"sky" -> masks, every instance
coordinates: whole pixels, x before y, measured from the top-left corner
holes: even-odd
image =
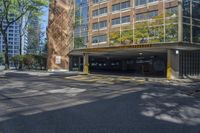
[[[42,17],[41,30],[44,32],[46,32],[46,28],[48,25],[48,7],[45,7],[43,10],[44,13]]]

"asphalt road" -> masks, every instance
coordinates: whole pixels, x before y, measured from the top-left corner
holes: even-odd
[[[161,81],[148,82],[138,79],[124,77],[95,75],[91,76],[71,74],[59,74],[39,73],[35,72],[29,73],[25,72],[21,73],[15,72],[8,72],[4,74],[0,73],[0,133],[200,133],[200,97],[198,96],[190,95],[191,90],[199,89],[198,88],[200,84],[198,82],[192,83],[184,83]]]

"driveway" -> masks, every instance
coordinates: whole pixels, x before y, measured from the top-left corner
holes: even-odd
[[[132,77],[95,75],[84,75],[69,73],[61,74],[30,72],[7,72],[0,76],[0,133],[200,133],[200,96],[193,93],[200,86],[200,82],[167,82],[165,79],[148,81]]]

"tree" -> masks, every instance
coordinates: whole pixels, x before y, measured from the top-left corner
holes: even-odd
[[[48,47],[47,38],[44,38],[43,42],[41,43],[43,43],[43,47],[41,49],[41,53],[43,54],[47,54],[48,52]]]
[[[136,23],[135,26],[134,36],[134,40],[136,44],[145,43],[152,43],[167,42],[176,42],[178,37],[178,26],[177,21],[178,23],[177,16],[173,13],[166,12],[165,16],[163,14],[158,14],[160,15],[156,16],[149,20]],[[163,18],[165,17],[165,19]],[[164,22],[165,21],[165,24]]]
[[[26,14],[28,15],[26,15],[20,19],[19,27],[20,31],[19,29],[20,43],[20,49],[19,50],[21,56],[22,54],[22,38],[27,32],[28,25],[30,24],[30,20],[34,19],[34,17],[35,17],[39,14],[35,14],[35,13],[31,11]]]
[[[9,69],[9,63],[8,48],[8,44],[7,31],[10,26],[15,23],[20,21],[20,19],[24,17],[26,15],[31,12],[33,12],[36,14],[40,14],[40,12],[42,7],[47,5],[48,3],[48,1],[46,0],[1,0],[0,3],[0,9],[1,7],[0,14],[0,33],[2,34],[5,46],[5,69]]]
[[[84,47],[84,37],[75,37],[74,40],[74,48],[80,48]]]
[[[34,25],[29,25],[27,29],[28,35],[28,43],[26,47],[25,46],[26,53],[31,54],[37,54],[39,50],[39,31],[32,26]]]
[[[0,52],[0,65],[4,64],[4,54]]]

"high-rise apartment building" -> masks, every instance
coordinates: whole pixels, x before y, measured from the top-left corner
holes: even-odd
[[[170,79],[174,78],[178,78],[186,76],[196,76],[200,75],[200,1],[198,0],[75,0],[74,7],[74,18],[70,19],[74,22],[74,41],[73,48],[68,55],[70,56],[70,70],[84,70],[86,73],[90,71],[109,71],[128,72],[136,75],[159,76],[165,76]]]
[[[7,35],[9,47],[8,53],[10,57],[17,55],[20,53],[20,34],[19,32],[20,28],[19,23],[15,22],[17,23],[14,23],[8,28]],[[4,52],[5,50],[5,46],[2,35],[0,33],[0,52]]]

